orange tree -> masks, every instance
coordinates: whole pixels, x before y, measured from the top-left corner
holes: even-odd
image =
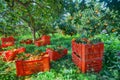
[[[88,2],[84,3],[85,7],[81,8],[83,9],[79,8],[80,7],[84,6],[82,5],[83,6],[78,6],[78,8],[80,10],[77,10],[72,13],[69,14],[71,15],[68,15],[64,21],[64,22],[69,23],[69,25],[75,26],[74,27],[78,33],[79,33],[85,37],[90,38],[94,38],[95,35],[102,33],[107,33],[107,34],[111,33],[115,32],[113,33],[119,34],[120,30],[120,26],[119,28],[120,24],[119,21],[120,21],[119,17],[120,17],[118,14],[118,11],[110,10],[108,7],[102,6],[103,4],[97,1],[93,1],[95,0]],[[80,4],[82,3],[77,3],[75,4],[76,6]]]
[[[41,32],[41,34],[42,34],[49,32],[45,30],[52,29],[52,25],[51,25],[54,21],[59,15],[60,14],[61,14],[63,10],[62,5],[62,0],[56,0],[58,1],[54,0],[50,1],[51,0],[39,0],[41,1],[37,0],[1,0],[0,3],[1,4],[0,11],[0,15],[2,20],[1,24],[12,23],[12,27],[13,26],[23,25],[29,28],[32,34],[33,38],[34,41],[36,38],[36,33],[39,32],[37,33]],[[6,25],[5,25],[6,27],[8,26]],[[8,19],[8,23],[7,21]]]
[[[69,17],[69,15],[73,15],[74,12],[76,12],[80,9],[82,8],[80,7],[75,7],[83,4],[82,3],[84,3],[84,0],[79,4],[79,1],[75,0],[76,1],[70,0],[63,0],[64,14],[60,17],[59,18],[56,22],[56,24],[61,31],[62,29],[62,33],[65,34],[71,35],[76,34],[76,32],[74,24],[71,23],[71,21],[73,18],[74,17]],[[84,6],[85,5],[83,5],[83,6]]]

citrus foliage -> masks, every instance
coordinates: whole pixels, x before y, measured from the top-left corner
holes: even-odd
[[[61,21],[62,25],[58,26],[60,27],[60,29],[64,30],[66,28],[69,28],[67,29],[71,28],[71,29],[73,28],[79,33],[84,35],[85,36],[89,37],[87,38],[93,37],[97,34],[104,33],[109,33],[107,34],[111,33],[116,32],[118,35],[120,31],[120,26],[119,28],[120,24],[119,21],[120,21],[119,17],[120,17],[118,14],[118,11],[111,10],[108,8],[104,6],[103,7],[103,3],[100,3],[96,1],[91,1],[87,3],[82,3],[86,6],[84,7],[81,9],[80,9],[83,5],[80,6],[80,4],[83,2],[78,3],[76,0],[76,4],[73,6],[76,7],[77,5],[77,8],[71,8],[76,10],[77,11],[72,11],[74,12],[68,14],[65,19],[62,19]],[[68,24],[67,27],[66,26],[66,24]],[[67,34],[67,31],[71,31],[69,30],[66,31]],[[68,26],[72,26],[72,28],[71,27]]]
[[[56,0],[58,1],[53,0],[53,1],[46,0],[42,1],[36,0],[37,1],[29,0],[2,0],[0,4],[2,4],[1,11],[0,10],[1,14],[1,18],[2,18],[1,24],[5,24],[5,27],[8,27],[8,25],[15,26],[21,25],[24,26],[29,27],[32,33],[34,40],[36,37],[36,33],[37,31],[41,32],[41,34],[47,33],[49,31],[45,31],[45,30],[49,29],[47,28],[52,29],[52,25],[51,25],[54,20],[62,13],[62,9],[63,9],[61,5],[61,0]],[[42,31],[43,29],[42,30],[43,26],[45,32]],[[55,6],[57,7],[54,7]]]

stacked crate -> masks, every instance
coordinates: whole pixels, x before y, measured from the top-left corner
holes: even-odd
[[[101,42],[94,44],[87,44],[77,43],[74,41],[76,40],[72,41],[72,59],[76,66],[78,66],[80,70],[84,73],[89,71],[93,71],[98,72],[102,69],[102,61],[104,50],[104,44]]]

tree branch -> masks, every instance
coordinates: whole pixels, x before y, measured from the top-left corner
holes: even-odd
[[[26,8],[32,3],[34,3],[38,5],[39,7],[43,8],[43,5],[37,2],[32,0],[25,3],[24,3],[19,0],[13,0]]]

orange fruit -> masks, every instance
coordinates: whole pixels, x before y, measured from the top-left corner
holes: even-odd
[[[100,12],[97,10],[95,10],[95,13],[98,14]]]
[[[115,32],[116,30],[117,29],[112,29],[112,32]]]

